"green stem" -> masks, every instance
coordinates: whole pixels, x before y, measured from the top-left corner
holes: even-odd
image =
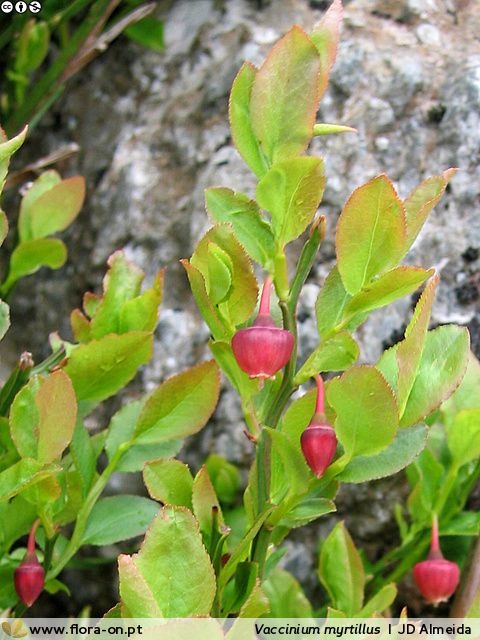
[[[48,572],[46,580],[56,577],[68,563],[71,558],[76,554],[81,545],[89,516],[94,506],[104,489],[111,475],[115,470],[124,453],[132,446],[133,441],[121,444],[106,468],[99,477],[91,489],[83,505],[78,514],[75,527],[69,543],[62,556],[54,567]]]
[[[454,486],[457,478],[458,472],[458,465],[452,464],[446,476],[445,481],[442,485],[441,490],[438,496],[434,506],[433,512],[440,518],[442,512],[448,499],[452,489]]]
[[[290,315],[293,317],[295,316],[298,299],[303,286],[311,270],[319,247],[325,232],[324,225],[326,220],[322,215],[318,222],[313,226],[309,237],[302,250],[297,266],[296,271],[290,289],[288,307]]]

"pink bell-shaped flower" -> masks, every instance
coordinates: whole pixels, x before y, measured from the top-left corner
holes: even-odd
[[[459,582],[460,572],[458,565],[454,562],[445,559],[441,552],[439,544],[438,524],[436,516],[434,515],[432,524],[431,543],[430,551],[426,560],[416,564],[413,569],[413,574],[417,587],[425,599],[430,603],[436,605],[440,602],[448,600],[455,590]]]
[[[286,365],[290,358],[293,350],[294,340],[293,334],[288,330],[279,328],[275,325],[270,314],[270,292],[272,281],[270,276],[266,278],[263,288],[258,315],[252,326],[237,331],[232,340],[232,350],[240,368],[252,378],[260,378],[264,379],[273,377],[276,373]]]
[[[337,442],[335,431],[326,419],[324,412],[324,388],[323,381],[320,375],[316,375],[315,378],[317,386],[317,395],[315,413],[310,423],[301,435],[301,446],[303,454],[308,465],[319,479],[330,464],[336,452]]]
[[[27,552],[24,559],[16,569],[14,573],[14,581],[15,589],[19,597],[24,604],[29,607],[34,603],[44,588],[45,578],[45,573],[44,569],[38,560],[35,550],[35,532],[39,521],[37,520],[33,525],[29,535],[27,548]]]

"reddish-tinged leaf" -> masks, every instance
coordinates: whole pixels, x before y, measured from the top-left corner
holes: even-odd
[[[384,175],[380,175],[354,191],[343,208],[337,227],[336,245],[338,268],[346,291],[353,295],[359,291],[375,276],[397,265],[403,255],[406,236],[406,223],[404,207],[388,177]]]
[[[91,337],[91,331],[90,322],[83,313],[78,309],[76,309],[71,312],[70,318],[70,322],[75,341],[85,343],[90,341]]]
[[[252,126],[250,108],[250,100],[253,83],[257,70],[251,63],[245,62],[239,71],[233,83],[230,95],[229,104],[229,117],[232,136],[235,146],[246,163],[258,177],[262,177],[268,169],[269,164],[263,153],[255,136]]]
[[[165,441],[182,438],[197,432],[207,423],[217,403],[220,383],[219,370],[214,360],[202,363],[168,379],[164,382],[150,395],[143,408],[136,425],[135,432],[135,437],[145,443],[150,439],[155,442]]]
[[[315,26],[310,36],[317,49],[320,56],[320,76],[319,97],[322,97],[328,85],[330,71],[336,57],[343,16],[343,9],[341,0],[334,0],[321,20]]]
[[[162,617],[162,613],[156,601],[151,589],[147,583],[140,570],[136,565],[133,557],[125,555],[120,555],[118,559],[120,585],[119,589],[122,600],[122,604],[127,607],[128,612],[130,616],[149,617]]]
[[[319,98],[318,92],[320,62],[317,49],[305,32],[299,26],[294,26],[272,49],[268,57],[255,76],[251,92],[250,109],[252,128],[263,152],[270,162],[275,162],[301,154],[307,147],[312,135]]]
[[[223,523],[223,518],[220,505],[214,488],[206,467],[202,465],[193,482],[192,500],[193,508],[193,512],[199,524],[204,539],[208,547],[211,539],[213,523],[213,507],[217,510],[219,523]]]
[[[457,168],[450,168],[441,175],[431,177],[425,180],[413,190],[405,200],[404,204],[406,212],[407,230],[405,253],[413,243],[421,229],[429,214],[441,198],[449,181],[457,172]]]

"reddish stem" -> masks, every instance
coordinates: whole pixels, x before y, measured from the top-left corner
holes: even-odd
[[[438,520],[437,515],[434,513],[432,517],[431,545],[430,546],[430,554],[433,554],[437,556],[441,553],[439,543],[439,539]]]
[[[27,555],[35,555],[36,548],[35,537],[37,527],[40,522],[40,518],[36,519],[31,528],[29,535],[27,547]]]
[[[270,293],[272,281],[272,277],[268,275],[264,282],[260,301],[259,312],[258,316],[270,316]]]
[[[315,413],[318,414],[324,415],[325,412],[324,407],[324,383],[322,378],[320,374],[315,374],[315,378],[317,389],[317,395],[316,402]]]

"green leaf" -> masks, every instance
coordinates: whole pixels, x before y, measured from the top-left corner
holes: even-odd
[[[480,394],[480,363],[471,351],[470,351],[466,372],[459,386],[455,391],[442,405],[442,412],[445,417],[445,424],[450,424],[455,417],[457,413],[464,409],[477,408],[479,403],[478,398]]]
[[[85,179],[79,175],[57,182],[53,176],[49,174],[48,179],[41,180],[41,188],[34,189],[36,183],[32,186],[33,192],[30,196],[23,199],[19,220],[19,232],[21,243],[28,241],[44,238],[67,228],[77,216],[83,204],[85,196]]]
[[[480,535],[480,512],[462,512],[457,514],[451,519],[450,519],[446,525],[440,527],[440,536],[476,536]]]
[[[136,331],[120,335],[111,334],[103,337],[99,340],[93,340],[89,343],[80,345],[72,351],[65,369],[72,381],[78,400],[101,401],[113,395],[133,378],[138,368],[149,361],[152,351],[152,335],[147,332]]]
[[[346,369],[350,366],[357,360],[359,353],[358,345],[350,334],[346,332],[341,332],[322,342],[309,357],[295,376],[294,383],[296,385],[302,384],[319,372],[332,371],[340,371]]]
[[[226,188],[210,188],[205,191],[206,208],[214,222],[231,224],[239,241],[243,245],[249,256],[263,266],[267,271],[271,270],[275,253],[274,239],[269,224],[262,219],[257,203],[241,193],[236,193]]]
[[[148,609],[158,611],[155,617],[182,617],[205,616],[209,614],[215,595],[215,575],[207,553],[202,543],[197,524],[190,511],[182,507],[167,506],[162,508],[150,527],[140,552],[127,560],[125,556],[121,556],[124,567],[120,566],[120,592],[123,602],[132,616],[143,617],[148,603]],[[142,589],[140,593],[125,569],[125,565],[131,565],[131,572],[136,578]]]
[[[345,288],[351,295],[358,293],[373,277],[397,265],[403,255],[406,236],[406,223],[404,207],[387,175],[380,175],[355,190],[343,208],[337,225],[336,244],[338,268]]]
[[[262,584],[262,588],[268,599],[270,610],[268,617],[279,618],[309,618],[313,617],[312,607],[297,580],[288,572],[277,567]]]
[[[335,503],[331,500],[324,498],[311,497],[307,496],[286,514],[279,523],[279,526],[283,526],[291,529],[303,526],[325,515],[336,511]]]
[[[48,25],[45,21],[27,20],[15,43],[16,54],[15,59],[15,72],[26,75],[38,68],[46,56],[48,52],[50,41],[50,35]]]
[[[45,193],[49,191],[61,182],[61,177],[57,171],[53,170],[49,170],[41,174],[29,187],[24,194],[21,201],[18,223],[19,233],[20,238],[25,240],[30,239],[30,219],[35,206],[36,201]]]
[[[210,454],[205,463],[206,468],[220,502],[230,504],[236,500],[240,487],[241,480],[239,471],[235,466],[217,454]]]
[[[37,509],[20,495],[18,495],[8,502],[0,502],[0,520],[3,524],[0,528],[0,549],[9,549],[13,542],[22,536],[28,533],[37,515]]]
[[[320,57],[319,92],[319,99],[323,96],[328,84],[330,70],[335,60],[337,51],[343,14],[343,9],[341,0],[334,0],[320,21],[315,25],[310,37],[317,49]]]
[[[365,575],[361,559],[347,530],[341,521],[334,528],[324,542],[321,548],[319,563],[319,578],[329,595],[333,607],[347,613],[349,617],[353,617],[356,612],[360,611],[362,607],[365,583]]]
[[[2,244],[6,237],[8,233],[9,227],[7,218],[4,212],[0,209],[0,245]]]
[[[39,482],[53,473],[60,471],[60,468],[53,466],[45,466],[33,459],[29,458],[24,458],[0,473],[0,503],[15,496],[27,487]]]
[[[242,397],[250,397],[259,392],[259,379],[251,379],[245,372],[240,369],[232,351],[231,344],[223,341],[216,341],[210,340],[209,345],[212,353],[222,370]]]
[[[60,239],[46,238],[41,238],[20,243],[14,250],[11,255],[8,276],[3,285],[3,288],[8,291],[20,278],[30,275],[39,270],[42,266],[46,266],[52,269],[58,269],[65,263],[67,255],[67,250],[65,245]]]
[[[422,452],[407,469],[407,474],[410,484],[414,486],[414,489],[408,498],[407,502],[410,513],[414,522],[419,523],[427,523],[430,527],[432,513],[440,490],[444,475],[444,469],[429,449],[425,448]],[[412,483],[412,472],[415,472],[416,477],[416,481]]]
[[[120,333],[120,320],[123,307],[129,301],[136,298],[139,294],[144,275],[143,271],[133,263],[127,260],[123,251],[117,251],[108,258],[109,268],[103,282],[104,295],[96,308],[91,324],[92,336],[98,339],[109,333]]]
[[[355,457],[337,477],[341,482],[358,483],[365,482],[393,475],[411,463],[421,452],[425,447],[428,435],[428,429],[423,425],[418,425],[405,429],[398,430],[396,437],[388,447],[376,455]]]
[[[164,48],[164,28],[163,21],[150,16],[147,16],[125,29],[124,33],[133,41],[145,47],[157,52],[163,52]]]
[[[143,443],[150,442],[159,442],[182,438],[197,432],[205,425],[213,412],[218,399],[220,382],[218,367],[214,361],[207,361],[171,377],[161,384],[147,399],[138,419],[134,434],[136,439],[140,438]]]
[[[451,426],[447,429],[447,439],[449,448],[456,464],[460,466],[480,457],[480,408],[475,409],[467,409],[462,411],[456,415]]]
[[[375,614],[381,613],[393,603],[397,594],[397,589],[394,583],[386,585],[371,598],[356,616],[362,618],[370,618]]]
[[[295,442],[300,442],[300,438],[303,431],[309,424],[315,412],[316,394],[316,390],[312,389],[302,396],[291,403],[283,416],[279,428],[280,431],[286,433]]]
[[[53,472],[38,482],[37,482],[23,489],[20,495],[26,500],[37,507],[37,509],[42,509],[47,505],[56,501],[60,496],[62,491],[59,483]]]
[[[82,493],[85,497],[89,491],[95,475],[96,469],[96,454],[90,437],[87,430],[80,420],[78,420],[74,432],[70,450],[76,468],[80,476],[82,485]]]
[[[316,48],[305,32],[299,26],[293,26],[290,30],[273,48],[265,61],[254,77],[250,100],[250,114],[253,131],[265,155],[272,163],[301,154],[306,148],[313,134],[313,129],[319,99],[318,90],[320,61]]]
[[[229,118],[232,137],[235,145],[240,154],[246,163],[250,168],[258,177],[262,177],[268,169],[268,162],[261,149],[258,141],[253,131],[250,108],[250,100],[252,88],[257,69],[249,62],[245,62],[239,71],[233,83],[230,95],[229,104]]]
[[[421,229],[429,214],[441,198],[449,181],[456,173],[458,169],[450,168],[441,175],[430,177],[417,186],[409,195],[404,202],[406,213],[407,231],[405,249],[405,253],[413,243]]]
[[[152,287],[146,290],[138,296],[125,302],[121,307],[119,321],[119,333],[125,333],[136,330],[145,331],[154,331],[158,323],[159,313],[158,309],[162,299],[163,283],[163,278],[164,272],[162,269],[155,277]]]
[[[59,370],[51,374],[46,378],[34,377],[21,390],[16,396],[12,405],[10,417],[10,430],[17,449],[22,457],[33,457],[43,464],[52,462],[61,455],[72,439],[76,421],[77,405],[74,391],[70,379],[63,371]]]
[[[4,301],[0,300],[0,341],[4,337],[7,331],[10,326],[10,310],[8,305]]]
[[[258,579],[257,582],[240,611],[238,615],[238,619],[255,619],[270,611],[268,599],[265,594],[260,585],[260,581]],[[233,640],[236,636],[234,635],[235,629],[235,622],[227,635],[227,640]],[[238,635],[239,640],[244,637],[243,632]],[[244,627],[243,625],[238,629],[244,631]]]
[[[243,248],[236,238],[230,225],[222,224],[211,228],[199,242],[191,259],[191,264],[201,272],[204,278],[207,292],[212,291],[211,272],[209,265],[209,247],[213,243],[228,256],[231,262],[231,287],[224,306],[228,309],[228,313],[234,324],[240,324],[249,319],[255,308],[257,301],[258,288],[251,263]]]
[[[424,347],[415,380],[399,425],[405,427],[420,421],[438,407],[459,385],[465,373],[469,354],[469,334],[467,328],[451,325],[445,325],[427,333]]]
[[[144,468],[143,473],[143,477],[144,483],[151,497],[163,503],[192,508],[192,497],[193,479],[188,466],[178,460],[172,459],[167,460],[159,460],[148,463]]]
[[[311,473],[301,452],[299,443],[295,443],[286,433],[266,427],[264,427],[272,442],[273,447],[272,458],[276,457],[278,460],[272,459],[272,479],[271,498],[273,502],[278,504],[283,497],[286,489],[290,494],[296,496],[300,496],[306,493],[308,489],[308,484],[311,478]]]
[[[209,287],[208,294],[214,304],[218,304],[229,298],[232,286],[233,264],[228,254],[217,245],[213,243],[209,243],[207,252],[208,254],[208,277]]]
[[[258,570],[258,563],[248,562],[239,563],[236,570],[234,580],[230,581],[226,588],[223,592],[221,598],[221,610],[223,615],[230,615],[239,611],[249,597],[257,582]]]
[[[300,157],[276,163],[260,181],[257,187],[257,200],[260,206],[269,211],[272,217],[272,226],[275,237],[281,246],[297,238],[307,227],[312,220],[322,198],[325,182],[323,161],[319,158],[313,157]]]
[[[198,523],[207,548],[210,548],[210,545],[214,523],[213,510],[217,510],[219,522],[223,522],[223,518],[219,502],[205,465],[202,465],[193,482],[192,498],[193,512]]]
[[[23,130],[9,141],[1,128],[0,129],[0,194],[2,193],[8,169],[11,156],[22,146],[28,131],[28,126],[25,126]]]
[[[368,312],[387,305],[400,298],[410,294],[414,291],[427,279],[434,273],[433,269],[426,270],[421,268],[406,266],[401,266],[393,269],[382,275],[368,284],[358,293],[353,296],[345,307],[344,318],[349,319],[357,314]]]
[[[156,502],[139,496],[129,495],[122,495],[103,498],[98,501],[93,508],[88,519],[85,532],[81,544],[90,544],[100,546],[110,545],[142,535],[146,530],[159,510],[159,506]]]
[[[398,425],[398,413],[393,392],[380,372],[372,366],[358,366],[350,369],[339,378],[333,379],[327,387],[327,393],[328,401],[335,411],[337,416],[335,424],[337,436],[344,448],[346,454],[350,457],[361,455],[371,455],[379,452],[386,448],[394,439]]]
[[[335,266],[328,275],[318,296],[315,307],[316,311],[317,323],[319,335],[323,338],[340,324],[344,314],[345,308],[351,297],[346,291],[339,273],[337,266]]]
[[[341,133],[345,133],[349,132],[356,133],[357,129],[347,126],[336,124],[320,123],[316,123],[314,126],[313,136],[320,136]]]

